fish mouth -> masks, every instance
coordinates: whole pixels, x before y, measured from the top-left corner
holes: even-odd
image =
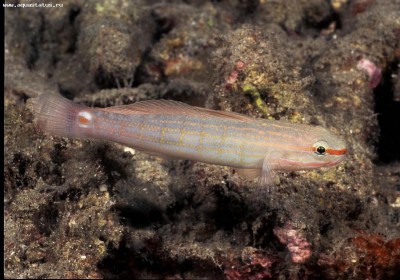
[[[329,162],[327,166],[333,166],[338,164],[344,160],[345,160],[347,156],[345,155],[347,154],[342,154],[344,155],[339,156],[334,160],[330,162]]]
[[[319,162],[312,163],[310,164],[314,164],[315,167],[329,167],[335,166],[344,160],[345,160],[346,156],[346,154],[342,154],[344,155],[338,156],[333,160],[328,162]],[[319,166],[318,165],[319,163]]]

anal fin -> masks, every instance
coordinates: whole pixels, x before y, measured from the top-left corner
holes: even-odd
[[[250,180],[255,178],[260,177],[261,173],[261,169],[236,169],[235,167],[235,169],[239,175],[247,179],[251,179]]]

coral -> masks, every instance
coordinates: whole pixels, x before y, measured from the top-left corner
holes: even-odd
[[[307,261],[312,255],[311,248],[311,244],[306,240],[301,231],[294,229],[290,223],[288,223],[282,228],[277,227],[273,229],[274,234],[276,235],[281,243],[286,245],[290,253],[292,262],[297,263],[303,263]]]
[[[357,236],[351,239],[351,242],[358,253],[358,262],[360,267],[365,275],[366,278],[372,279],[392,277],[398,273],[400,273],[400,238],[395,238],[386,242],[383,236],[378,234],[365,233]],[[380,278],[385,275],[387,277]]]
[[[325,277],[331,279],[336,279],[340,276],[349,275],[353,275],[352,278],[361,279],[397,279],[396,277],[400,272],[400,238],[397,237],[386,241],[383,235],[365,232],[360,231],[357,236],[349,239],[338,248],[334,254],[321,253],[317,262],[322,269]]]
[[[242,257],[241,261],[236,261],[228,262],[227,268],[224,271],[224,272],[228,280],[241,279],[267,279],[272,278],[271,268],[275,260],[271,257],[266,255],[263,251],[250,247],[245,247],[242,252]]]
[[[382,70],[374,63],[368,59],[362,58],[364,59],[359,60],[357,64],[357,69],[362,70],[368,74],[369,80],[369,84],[370,88],[374,88],[376,87],[380,84],[382,76]]]

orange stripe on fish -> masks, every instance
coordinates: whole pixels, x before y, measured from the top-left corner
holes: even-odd
[[[336,150],[332,149],[328,149],[325,151],[329,154],[334,155],[345,155],[347,153],[347,149],[342,149]]]

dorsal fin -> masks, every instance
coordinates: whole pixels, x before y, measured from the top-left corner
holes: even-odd
[[[148,100],[146,101],[142,101],[127,105],[115,106],[102,109],[109,112],[129,114],[169,114],[186,113],[193,110],[191,106],[177,101],[165,100]]]
[[[255,121],[256,119],[238,113],[226,111],[220,111],[203,108],[195,107],[197,109],[203,112],[208,115],[216,117],[234,119],[234,120],[247,121]]]
[[[133,104],[127,105],[109,107],[103,109],[104,111],[117,113],[124,114],[131,114],[140,115],[144,114],[167,115],[177,115],[182,114],[187,115],[194,116],[226,118],[244,121],[255,120],[251,118],[240,114],[231,112],[211,110],[209,109],[191,106],[187,104],[181,102],[169,100],[149,100],[147,101],[141,101]]]

